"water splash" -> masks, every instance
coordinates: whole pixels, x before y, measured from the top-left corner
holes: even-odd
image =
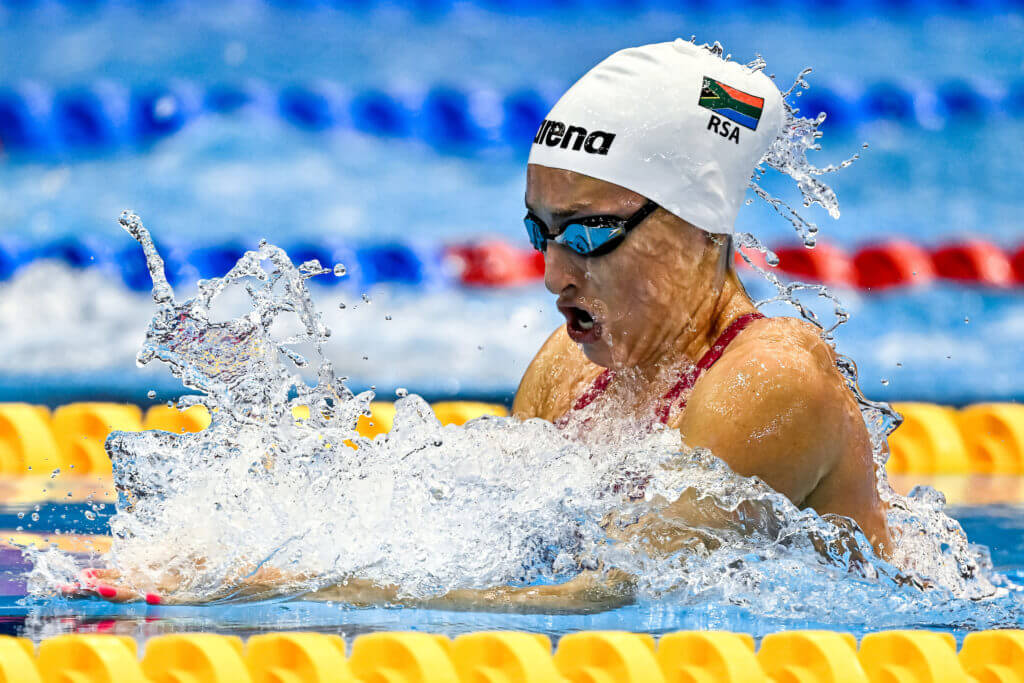
[[[857,153],[839,163],[818,167],[809,161],[807,152],[820,151],[821,127],[828,116],[822,111],[812,118],[801,116],[800,110],[791,103],[810,87],[805,77],[813,71],[806,67],[797,76],[790,88],[781,94],[783,120],[780,130],[756,167],[749,186],[753,192],[792,225],[806,248],[813,249],[816,245],[818,226],[784,201],[768,193],[758,182],[770,168],[791,178],[801,193],[803,207],[821,206],[834,221],[840,217],[837,194],[820,177],[844,169],[859,159]],[[801,318],[817,327],[823,340],[835,349],[835,333],[850,317],[842,301],[825,285],[796,281],[786,282],[751,258],[749,251],[762,254],[766,265],[772,269],[779,264],[778,256],[751,233],[737,233],[734,243],[746,264],[775,288],[776,295],[754,303],[759,308],[775,303],[781,303],[794,308]],[[837,351],[838,368],[858,403],[872,434],[875,462],[882,473],[888,457],[886,437],[902,423],[903,419],[888,403],[868,399],[861,390],[855,361]],[[831,302],[834,322],[827,326],[812,307],[800,298],[805,294]],[[762,56],[758,55],[745,66],[752,71],[763,71],[767,65]],[[880,479],[883,500],[890,501],[896,495],[882,475]],[[703,46],[713,55],[728,60],[721,43]]]
[[[812,118],[800,116],[800,110],[792,105],[789,100],[800,96],[802,92],[810,87],[805,77],[813,70],[808,68],[800,72],[791,87],[782,93],[783,121],[781,129],[756,168],[750,186],[754,193],[790,222],[808,248],[815,247],[819,226],[804,217],[787,203],[771,195],[758,184],[757,180],[766,174],[766,167],[787,175],[795,181],[801,193],[803,206],[808,208],[814,205],[822,206],[832,219],[839,219],[840,213],[837,195],[833,189],[819,178],[847,167],[860,158],[858,153],[837,164],[818,168],[807,159],[808,151],[820,151],[818,140],[824,135],[820,128],[827,118],[825,111]],[[747,66],[753,70],[763,70],[767,64],[759,57]]]
[[[245,576],[258,568],[282,570],[295,577],[271,591],[291,595],[356,578],[397,586],[402,597],[423,598],[462,588],[561,581],[584,569],[620,569],[636,577],[639,600],[668,605],[723,604],[782,619],[817,619],[835,624],[878,623],[879,615],[898,623],[1014,623],[1016,605],[983,553],[969,546],[960,526],[943,514],[941,501],[928,491],[892,500],[896,551],[891,563],[875,557],[862,533],[848,521],[801,510],[757,480],[740,478],[707,451],[684,449],[678,431],[623,424],[600,411],[586,414],[592,426],[580,440],[546,421],[483,417],[464,426],[442,426],[422,398],[402,392],[391,431],[369,440],[356,432],[357,418],[367,413],[373,393],[352,394],[320,350],[330,333],[313,305],[306,280],[326,270],[314,262],[295,267],[281,249],[265,243],[245,254],[226,276],[201,282],[198,295],[179,304],[167,284],[149,234],[135,215],[124,215],[122,223],[144,247],[154,280],[155,313],[137,360],[163,362],[197,395],[184,397],[179,405],[205,404],[213,417],[209,428],[196,434],[114,433],[108,440],[119,498],[110,553],[102,561],[122,571],[128,583],[144,590],[172,575],[176,580],[166,599],[177,602],[239,599]],[[29,587],[36,598],[54,594],[56,586],[74,578],[75,564],[65,554],[27,551],[34,564]],[[654,552],[642,535],[626,533],[640,521],[650,532],[666,531],[686,542],[666,552]],[[248,309],[221,321],[213,313],[221,295],[237,287],[247,293]],[[690,498],[703,513],[698,517],[674,518],[667,504],[681,497]],[[301,376],[314,370],[312,385]]]

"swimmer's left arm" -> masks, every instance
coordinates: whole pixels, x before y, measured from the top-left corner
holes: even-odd
[[[757,476],[798,506],[855,518],[874,548],[885,555],[890,542],[884,511],[877,489],[871,440],[858,405],[836,365],[835,352],[806,324],[773,318],[776,328],[774,336],[751,340],[727,354],[698,382],[677,425],[686,444],[691,447],[707,447],[741,476]],[[685,501],[679,502],[685,512]]]
[[[677,425],[687,446],[708,448],[741,476],[757,476],[799,506],[836,465],[838,449],[832,445],[847,434],[850,419],[861,419],[827,349],[768,343],[724,356],[695,388]]]

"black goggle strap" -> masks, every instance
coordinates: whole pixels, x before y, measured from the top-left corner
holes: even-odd
[[[655,202],[650,200],[636,212],[628,218],[623,226],[624,230],[628,232],[630,230],[635,227],[648,216],[656,210],[659,205]]]

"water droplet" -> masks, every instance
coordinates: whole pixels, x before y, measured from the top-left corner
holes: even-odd
[[[362,360],[366,361],[368,360],[368,356],[364,355],[363,357],[362,355]]]
[[[53,470],[50,475],[50,478],[53,479],[57,477],[60,473],[60,468]]]
[[[969,324],[970,321],[968,316],[965,316],[964,318],[964,322],[965,324]]]
[[[156,391],[151,389],[147,393],[147,397],[150,399],[154,399],[156,396]]]
[[[902,362],[896,362],[896,366],[899,367],[903,367],[903,366]]]
[[[333,272],[336,277],[340,277],[344,276],[347,272],[346,268],[343,264],[339,263],[333,267]]]
[[[884,386],[888,386],[889,384],[889,380],[884,378],[882,379],[881,380],[881,384]]]
[[[392,316],[390,315],[386,315],[385,318],[386,321],[390,321],[392,320]]]
[[[40,517],[41,516],[37,513],[33,512],[30,516],[31,520],[34,521],[39,521]]]
[[[96,515],[93,511],[89,510],[87,510],[83,513],[85,517],[85,518],[91,521],[93,521],[96,519]]]
[[[25,513],[24,512],[20,512],[17,514],[17,518],[19,519],[23,519],[25,515]]]
[[[361,299],[362,297],[362,301],[368,304],[372,303],[370,298],[368,294],[367,293],[363,293]]]
[[[346,304],[343,302],[339,302],[338,304],[338,308],[342,310],[343,310],[346,308]]]
[[[408,389],[402,387],[397,388],[395,393],[398,398],[404,398],[408,396]]]

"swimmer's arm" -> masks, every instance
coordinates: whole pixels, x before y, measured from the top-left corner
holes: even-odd
[[[484,589],[459,589],[435,598],[413,599],[401,596],[396,586],[378,584],[368,580],[355,578],[302,595],[305,600],[338,602],[354,606],[399,605],[454,610],[473,610],[556,611],[563,610],[588,611],[609,609],[631,602],[633,598],[633,580],[628,574],[614,570],[603,574],[587,571],[562,584],[521,587],[503,586]],[[129,581],[114,569],[84,570],[80,583],[66,589],[64,593],[70,597],[98,596],[112,602],[136,602],[144,600],[156,604],[196,604],[195,598],[176,593],[179,582],[172,575],[165,578],[140,590],[138,581]],[[226,594],[211,596],[206,601],[228,598],[236,599],[259,599],[281,594],[281,590],[308,580],[308,576],[263,568],[229,582]]]
[[[676,425],[688,446],[708,448],[742,477],[756,476],[800,506],[834,468],[842,449],[836,445],[848,432],[850,395],[826,355],[795,346],[778,344],[759,348],[756,353],[726,355],[705,378],[713,381],[699,383],[688,401],[688,407]]]
[[[550,335],[529,365],[519,385],[513,404],[512,414],[519,419],[540,418],[552,422],[563,416],[570,408],[577,397],[604,370],[589,361],[575,343],[568,336],[563,324]]]
[[[587,571],[561,584],[520,587],[504,586],[482,589],[458,589],[439,597],[424,599],[412,599],[400,597],[396,587],[379,585],[363,580],[351,580],[343,584],[327,587],[306,596],[308,600],[339,602],[356,606],[387,604],[450,610],[543,611],[562,610],[585,611],[604,610],[627,604],[633,600],[634,579],[623,572],[614,570],[603,574]]]
[[[728,354],[705,376],[710,382],[698,383],[678,424],[687,446],[708,448],[736,472],[747,477],[756,476],[799,506],[855,519],[877,552],[885,556],[891,544],[883,507],[878,496],[870,440],[858,407],[836,366],[834,352],[812,332],[807,332],[802,346],[793,344],[761,344],[748,353]],[[692,501],[677,501],[679,517],[694,513]]]
[[[559,355],[558,349],[561,345],[560,335],[565,336],[564,325],[553,332],[538,351],[527,368],[517,389],[512,408],[513,416],[523,420],[531,418],[554,419],[548,406]]]

